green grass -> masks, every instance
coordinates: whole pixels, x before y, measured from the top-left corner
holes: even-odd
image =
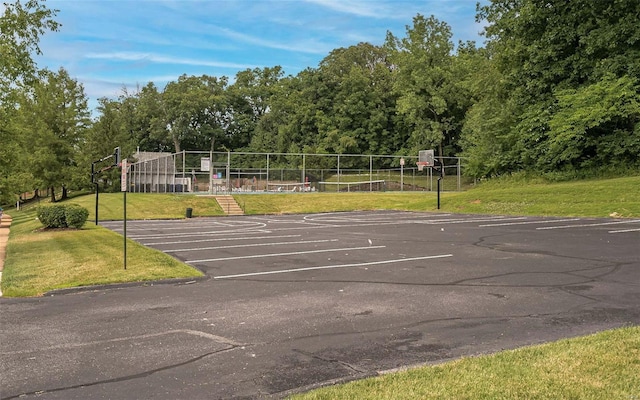
[[[593,335],[509,351],[486,356],[467,358],[439,365],[417,368],[317,390],[291,397],[295,400],[347,399],[492,399],[611,399],[630,400],[640,398],[640,327],[630,327],[600,333]]]
[[[53,230],[41,231],[42,226],[36,219],[36,213],[34,209],[24,212],[11,212],[13,219],[1,283],[3,295],[9,297],[37,296],[55,289],[93,285],[201,276],[202,273],[159,251],[146,248],[132,241],[127,241],[127,270],[124,270],[122,236],[89,222],[80,230]]]
[[[559,216],[606,217],[612,216],[625,217],[640,217],[640,176],[622,178],[546,184],[541,183],[521,182],[516,183],[494,182],[480,185],[466,192],[442,192],[441,197],[441,212],[489,214]],[[389,209],[416,211],[436,211],[437,201],[435,192],[359,192],[355,193],[306,193],[255,195],[234,195],[239,203],[243,205],[246,213],[256,214],[311,213],[329,211],[343,211]]]
[[[444,210],[455,212],[493,214],[599,217],[640,217],[640,176],[620,178],[556,183],[545,183],[524,182],[512,183],[499,181],[486,183],[466,192],[449,194],[445,194],[442,202]]]
[[[172,219],[185,217],[186,208],[193,208],[193,217],[202,216],[216,216],[225,215],[214,198],[210,197],[178,194],[163,194],[127,193],[127,219]],[[100,193],[98,197],[99,201],[99,206],[98,210],[99,220],[122,220],[124,208],[124,193]],[[95,221],[95,194],[77,197],[70,200],[88,209],[90,213],[89,221]]]

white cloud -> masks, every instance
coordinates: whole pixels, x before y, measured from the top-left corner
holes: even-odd
[[[91,59],[101,59],[113,61],[144,61],[161,64],[182,65],[201,66],[223,68],[244,69],[253,67],[252,65],[217,61],[201,60],[188,58],[164,56],[150,53],[132,52],[109,52],[105,53],[88,53],[83,57]]]
[[[336,11],[363,17],[384,18],[388,18],[393,16],[392,9],[386,2],[376,2],[365,0],[305,0],[306,2],[318,5]]]

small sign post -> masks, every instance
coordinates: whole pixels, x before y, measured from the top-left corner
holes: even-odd
[[[124,238],[123,247],[123,258],[124,270],[128,269],[127,268],[127,236],[126,232],[127,218],[126,214],[127,206],[126,202],[127,184],[127,159],[123,159],[121,165],[121,190],[123,193],[123,234]]]

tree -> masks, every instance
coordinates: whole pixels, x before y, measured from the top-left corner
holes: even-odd
[[[281,66],[276,66],[272,68],[266,67],[262,69],[257,68],[241,71],[236,74],[235,81],[228,89],[230,108],[232,115],[227,131],[227,136],[230,140],[230,148],[237,149],[249,145],[259,123],[272,110],[272,99],[279,91],[279,82],[283,75]]]
[[[317,145],[324,151],[330,151],[339,153],[387,154],[398,150],[402,145],[403,139],[399,137],[403,132],[395,127],[393,117],[396,113],[396,98],[393,94],[393,74],[388,52],[385,48],[372,45],[368,43],[360,43],[355,46],[333,50],[320,64],[319,72],[326,87],[329,98],[329,106],[323,115]]]
[[[52,19],[56,14],[58,10],[48,10],[43,3],[36,0],[29,0],[23,4],[18,0],[13,3],[4,3],[4,12],[0,20],[0,96],[5,96],[10,90],[25,84],[29,86],[37,76],[37,68],[31,54],[41,54],[39,43],[40,37],[48,31],[56,31],[60,25]]]
[[[224,136],[225,130],[230,125],[228,103],[226,92],[228,81],[226,77],[219,78],[204,75],[199,77],[183,75],[175,82],[169,82],[162,93],[162,106],[164,121],[169,136],[172,141],[176,152],[180,152],[183,148],[194,149],[202,149],[208,146],[212,150],[217,149],[217,140],[223,141],[222,145],[226,145]]]
[[[4,3],[4,11],[0,19],[0,172],[0,203],[13,202],[15,194],[34,188],[28,186],[32,179],[25,163],[28,152],[28,140],[20,136],[23,126],[16,120],[18,99],[29,90],[37,76],[37,68],[32,58],[33,53],[40,54],[39,43],[40,37],[48,31],[56,31],[59,24],[53,20],[57,11],[47,9],[43,3],[35,0],[25,2]]]
[[[609,160],[608,164],[637,165],[637,155],[632,156],[633,151],[619,151],[616,146],[599,146],[594,143],[613,143],[634,148],[635,139],[622,141],[621,137],[636,135],[637,113],[633,106],[606,111],[601,108],[606,104],[614,107],[624,101],[633,101],[633,97],[618,91],[622,88],[637,88],[640,81],[640,25],[636,22],[640,11],[640,3],[636,0],[602,1],[577,0],[559,1],[525,0],[493,0],[490,4],[478,8],[478,19],[488,21],[485,32],[494,62],[502,76],[509,100],[516,114],[509,129],[516,138],[509,143],[512,160],[519,160],[507,169],[536,168],[546,171],[592,167],[604,164],[600,160]],[[581,106],[581,110],[568,105],[568,98]],[[594,121],[591,111],[602,118]]]
[[[86,183],[87,167],[79,164],[80,150],[83,146],[87,129],[90,123],[89,112],[83,86],[69,76],[65,69],[61,69],[56,73],[45,71],[42,80],[34,85],[33,95],[24,97],[19,111],[23,119],[21,132],[30,138],[30,169],[38,183],[50,188],[51,200],[55,201],[55,187],[62,187],[62,199],[67,198],[67,189],[71,186],[81,186],[81,181]]]
[[[457,134],[456,130],[458,122],[453,112],[456,94],[452,68],[452,58],[453,44],[451,40],[452,34],[449,26],[432,16],[427,18],[419,14],[413,20],[413,27],[406,26],[406,37],[399,39],[388,31],[385,45],[391,53],[390,58],[397,72],[394,89],[398,97],[397,106],[398,112],[404,116],[411,129],[411,135],[408,140],[407,149],[415,154],[420,150],[437,146],[440,150],[439,155],[443,156],[443,144],[447,141],[452,142]]]
[[[115,147],[120,147],[122,159],[129,157],[135,148],[135,137],[132,132],[135,122],[130,119],[135,117],[135,111],[127,108],[135,97],[125,97],[121,96],[117,101],[106,98],[99,98],[97,110],[100,116],[92,125],[88,131],[79,155],[80,164],[85,172],[84,177],[88,178],[88,167],[93,162],[113,153]],[[106,161],[104,164],[97,164],[94,179],[102,180],[104,191],[120,190],[119,180],[120,176],[118,169],[110,169],[100,173],[101,169],[109,165]],[[107,160],[112,164],[113,160]]]

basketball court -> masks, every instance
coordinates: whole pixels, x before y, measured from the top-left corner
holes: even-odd
[[[207,273],[208,280],[96,288],[73,294],[55,294],[37,299],[0,299],[4,333],[1,353],[2,398],[94,398],[106,395],[113,398],[278,398],[321,385],[361,378],[404,367],[488,353],[640,323],[640,219],[557,218],[468,215],[390,211],[374,211],[294,215],[249,216],[127,222],[127,237],[177,258]],[[120,232],[123,222],[103,222],[103,226]]]
[[[214,279],[249,278],[268,279],[275,275],[286,275],[290,278],[326,273],[335,278],[335,274],[352,274],[357,270],[365,280],[368,274],[391,272],[395,280],[403,280],[396,272],[413,268],[418,265],[437,265],[466,263],[469,256],[475,254],[480,255],[490,250],[506,253],[527,254],[550,254],[550,248],[557,247],[556,255],[566,258],[580,258],[590,251],[604,257],[613,248],[624,247],[631,251],[630,258],[637,257],[633,250],[640,233],[640,219],[613,220],[607,219],[513,217],[379,211],[372,212],[274,216],[251,216],[228,218],[203,218],[174,221],[129,221],[128,226],[128,237],[150,247],[158,249],[200,269]],[[499,260],[510,260],[516,257],[489,257],[486,261],[479,257],[473,264],[503,264]],[[509,240],[493,246],[488,245],[493,234]],[[523,268],[522,259],[514,267],[514,273],[534,273]],[[122,223],[102,223],[118,232]],[[567,239],[581,237],[573,249]],[[342,269],[351,269],[355,271],[338,271]]]

